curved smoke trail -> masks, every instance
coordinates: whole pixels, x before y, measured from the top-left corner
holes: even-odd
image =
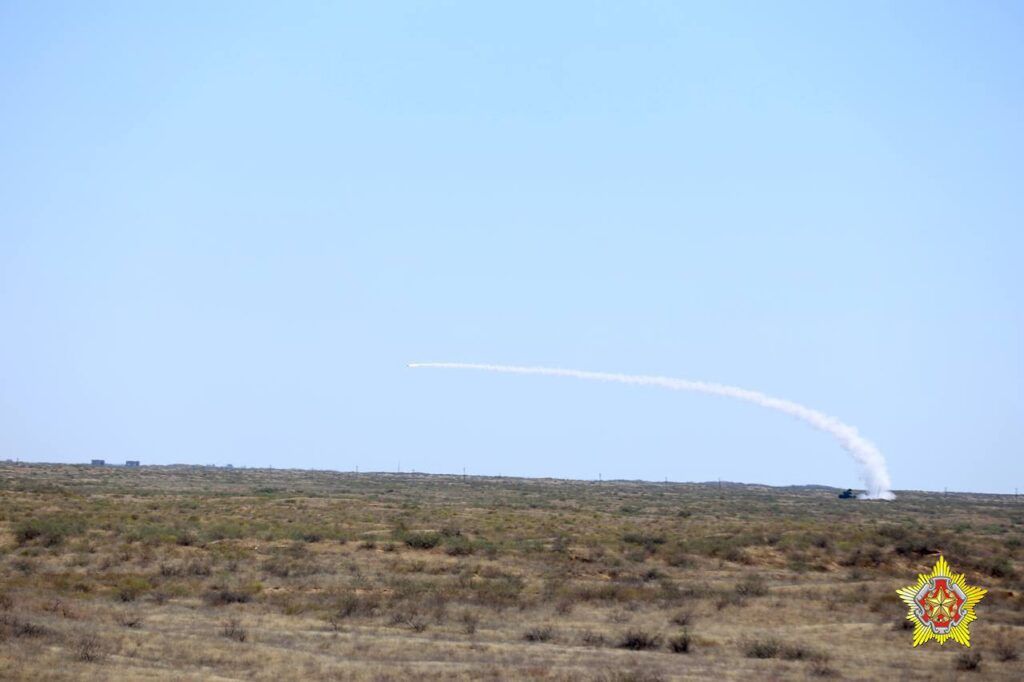
[[[632,375],[552,368],[465,363],[438,362],[434,363],[412,363],[407,366],[414,368],[422,367],[456,369],[468,369],[507,373],[573,377],[580,379],[662,387],[670,389],[697,392],[734,398],[779,411],[801,419],[812,426],[835,437],[841,445],[862,467],[868,492],[860,496],[864,499],[895,499],[891,489],[891,481],[883,455],[874,444],[860,435],[856,428],[826,414],[795,402],[770,396],[760,392],[722,384],[654,376]]]

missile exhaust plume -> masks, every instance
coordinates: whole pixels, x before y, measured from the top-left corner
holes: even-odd
[[[833,436],[862,468],[867,491],[860,498],[890,500],[895,497],[891,490],[891,482],[884,457],[874,444],[860,435],[856,428],[826,414],[795,402],[771,396],[757,391],[721,384],[664,377],[610,373],[539,367],[443,362],[409,363],[410,368],[468,369],[504,373],[570,377],[579,379],[659,387],[729,397],[779,411],[800,419],[814,427]]]

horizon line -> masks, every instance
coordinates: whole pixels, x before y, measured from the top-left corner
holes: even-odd
[[[580,483],[609,483],[613,482],[670,485],[716,485],[721,484],[775,488],[826,488],[832,490],[852,490],[856,492],[863,489],[818,483],[799,483],[775,484],[756,482],[733,481],[722,479],[703,481],[691,481],[614,478],[596,478],[592,479],[551,476],[532,476],[496,474],[421,471],[412,469],[400,471],[376,470],[368,471],[302,467],[275,467],[271,465],[205,464],[178,462],[167,464],[147,464],[140,462],[139,466],[126,467],[125,462],[106,462],[102,465],[94,465],[87,461],[74,462],[33,461],[18,459],[4,459],[0,464],[23,465],[93,467],[129,468],[133,469],[152,468],[187,467],[243,470],[261,470],[283,472],[293,471],[304,472],[322,472],[340,474],[401,476],[426,476],[468,478],[496,478],[535,481],[547,480]],[[1018,497],[1018,492],[995,492],[964,490],[947,490],[907,489],[893,491],[907,493],[966,494]]]

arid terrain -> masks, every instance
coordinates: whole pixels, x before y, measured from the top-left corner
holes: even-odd
[[[0,463],[0,679],[532,679],[553,680],[786,679],[1024,679],[1024,502],[1011,496],[903,492],[890,503],[837,499],[837,490],[733,485],[574,481],[194,467],[102,467]],[[894,592],[931,568],[940,552],[972,583],[990,589],[978,608],[970,651],[953,642],[912,648],[904,607]]]

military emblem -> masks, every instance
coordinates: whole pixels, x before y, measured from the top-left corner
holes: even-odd
[[[919,575],[917,584],[899,589],[897,593],[910,609],[906,619],[914,622],[913,647],[934,639],[941,645],[951,638],[964,646],[970,647],[969,624],[976,619],[975,606],[986,593],[986,589],[967,585],[965,574],[953,574],[944,557],[940,556],[931,573]]]

